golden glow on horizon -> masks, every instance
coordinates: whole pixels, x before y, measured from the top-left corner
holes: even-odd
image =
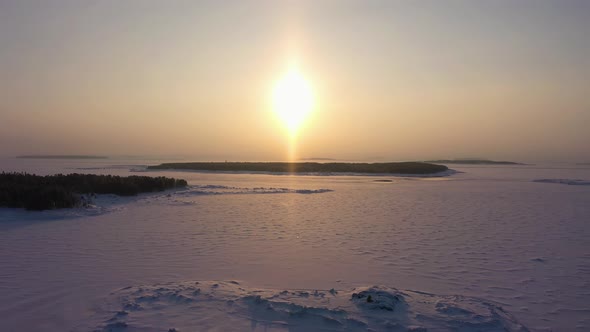
[[[308,114],[313,110],[313,95],[311,85],[300,72],[296,66],[291,66],[288,71],[275,85],[273,91],[273,108],[284,124],[292,138],[296,136]]]

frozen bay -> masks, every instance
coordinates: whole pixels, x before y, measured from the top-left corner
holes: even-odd
[[[587,166],[555,165],[477,167],[451,166],[461,173],[439,178],[415,178],[368,176],[305,176],[184,172],[141,172],[141,175],[162,175],[187,179],[189,189],[144,195],[133,198],[100,197],[95,210],[32,212],[9,209],[0,209],[0,318],[0,330],[45,331],[86,331],[105,327],[104,314],[118,289],[173,283],[172,290],[189,281],[236,280],[244,289],[309,290],[347,292],[356,287],[379,285],[403,290],[482,299],[495,303],[531,330],[587,330],[590,326],[590,247],[587,240],[590,233],[590,185],[590,170]],[[115,162],[111,160],[66,161],[58,160],[39,161],[3,159],[0,165],[2,171],[27,171],[39,174],[67,172],[131,175],[150,162],[141,160]],[[171,327],[177,326],[174,315],[167,315]]]

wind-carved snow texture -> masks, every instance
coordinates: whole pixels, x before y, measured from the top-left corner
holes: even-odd
[[[575,185],[590,186],[590,181],[577,179],[535,179],[537,180],[533,180],[533,182],[548,183],[552,183],[570,185]]]
[[[94,331],[192,331],[196,330],[307,331],[313,330],[332,331],[529,331],[495,303],[474,298],[459,296],[442,296],[416,291],[403,291],[384,286],[358,287],[351,290],[280,290],[248,288],[235,281],[199,281],[148,286],[126,287],[112,293],[112,301],[101,315],[103,320]]]

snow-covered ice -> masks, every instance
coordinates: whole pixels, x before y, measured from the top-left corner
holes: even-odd
[[[586,331],[590,329],[590,185],[563,185],[534,181],[541,179],[572,179],[590,182],[590,170],[587,166],[539,165],[531,166],[453,167],[460,171],[452,176],[427,178],[347,176],[277,176],[262,174],[227,174],[162,171],[141,173],[186,178],[189,188],[131,197],[100,196],[92,208],[36,212],[0,208],[0,331],[144,331],[176,329],[181,331],[205,329],[302,330],[321,325],[329,330],[357,329],[478,330]],[[83,167],[92,173],[127,175],[140,166],[159,162],[98,160],[92,161],[22,160],[0,159],[0,171],[27,171],[40,174],[67,173]]]

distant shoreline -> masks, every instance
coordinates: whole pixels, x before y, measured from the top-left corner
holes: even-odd
[[[449,170],[447,166],[421,162],[401,162],[379,163],[345,163],[341,162],[335,163],[301,162],[187,162],[183,163],[165,163],[146,167],[150,170],[183,170],[206,171],[233,172],[258,172],[281,173],[360,173],[375,174],[430,175],[447,171]]]
[[[425,161],[426,163],[449,164],[455,164],[476,165],[527,165],[525,164],[516,162],[508,161],[498,161],[479,159],[453,159],[451,160],[433,160]]]
[[[22,155],[20,156],[16,156],[16,158],[23,159],[106,159],[110,158],[106,156],[86,155]]]

